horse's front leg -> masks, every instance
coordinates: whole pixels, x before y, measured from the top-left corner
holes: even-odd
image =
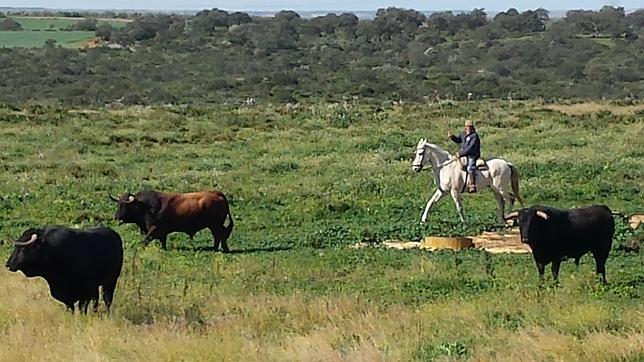
[[[444,196],[444,192],[443,192],[439,189],[438,188],[427,203],[423,214],[421,220],[422,223],[426,223],[431,207],[437,202]]]
[[[462,202],[462,198],[461,194],[458,190],[452,189],[450,193],[453,200],[461,221],[461,222],[465,222],[463,209]]]

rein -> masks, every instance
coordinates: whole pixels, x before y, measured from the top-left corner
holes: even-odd
[[[445,161],[437,166],[437,168],[436,172],[437,172],[446,166],[459,159],[453,157],[449,157],[451,158],[446,161]],[[420,147],[422,148],[417,148],[416,151],[423,150],[423,156],[420,162],[420,164],[412,164],[412,166],[421,168],[421,170],[424,168],[423,161],[425,157],[426,149],[425,147]]]

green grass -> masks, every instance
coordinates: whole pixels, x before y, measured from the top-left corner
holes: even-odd
[[[94,38],[95,36],[93,32],[78,31],[57,31],[51,32],[47,31],[39,32],[24,31],[18,32],[0,31],[0,47],[6,47],[10,48],[15,47],[23,47],[27,48],[36,47],[42,47],[48,39],[56,40],[56,44],[64,47],[77,48],[80,42]]]
[[[347,247],[361,240],[416,239],[428,234],[463,236],[494,228],[496,203],[489,192],[464,196],[467,224],[459,224],[451,200],[444,200],[431,212],[429,225],[418,225],[424,203],[433,190],[429,173],[412,174],[410,157],[421,136],[453,151],[445,136],[448,129],[456,131],[467,116],[477,120],[485,154],[504,157],[516,164],[521,174],[521,190],[528,204],[541,203],[564,207],[600,202],[627,213],[641,212],[644,166],[641,113],[597,112],[569,116],[532,103],[463,102],[441,108],[424,104],[397,106],[317,104],[291,110],[267,105],[250,109],[177,107],[76,110],[37,107],[0,108],[0,238],[14,237],[30,226],[48,224],[88,226],[101,223],[117,229],[126,243],[126,258],[111,318],[68,316],[60,304],[52,300],[43,281],[0,270],[0,339],[0,356],[9,360],[38,360],[61,357],[86,360],[404,360],[455,359],[494,360],[641,360],[644,356],[642,289],[642,256],[614,250],[607,263],[608,286],[596,282],[592,257],[584,257],[578,270],[571,261],[562,265],[561,287],[537,288],[537,273],[530,255],[491,255],[478,251],[454,252],[394,251],[371,248],[356,250]],[[115,206],[106,196],[145,188],[176,191],[219,189],[228,194],[236,224],[229,244],[234,253],[225,255],[203,250],[212,244],[208,232],[200,232],[191,243],[185,235],[172,234],[167,253],[154,244],[143,250],[136,227],[112,222]],[[616,247],[634,236],[621,221],[615,239]],[[6,260],[12,246],[0,246],[0,259]]]

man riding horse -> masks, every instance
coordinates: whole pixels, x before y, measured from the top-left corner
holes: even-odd
[[[468,193],[472,193],[476,192],[476,185],[475,181],[476,173],[476,162],[480,157],[481,154],[480,149],[480,139],[471,120],[466,120],[464,133],[457,136],[448,131],[448,138],[462,146],[456,155],[458,158],[463,157],[467,157],[467,171],[468,175],[467,180]]]

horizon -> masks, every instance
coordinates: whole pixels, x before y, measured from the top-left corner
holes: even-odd
[[[179,1],[175,0],[116,0],[110,1],[111,5],[105,6],[105,1],[91,0],[34,0],[30,1],[18,0],[6,0],[0,8],[5,9],[61,10],[88,11],[196,11],[216,8],[227,11],[260,12],[275,12],[283,10],[291,10],[299,12],[372,12],[382,8],[395,7],[410,9],[425,12],[448,11],[470,11],[476,8],[482,8],[487,12],[499,12],[514,8],[520,11],[539,8],[543,8],[552,11],[563,11],[575,9],[598,10],[603,6],[621,6],[627,11],[641,9],[644,5],[635,0],[621,1],[555,1],[551,0],[533,1],[520,1],[508,2],[504,0],[482,0],[473,5],[470,1],[457,0],[447,1],[434,1],[431,6],[425,2],[416,0],[400,1],[366,0],[326,1],[311,0],[307,1],[296,1],[274,0],[270,1],[258,0],[243,1],[242,5],[237,1],[228,0],[211,2],[202,0]]]

